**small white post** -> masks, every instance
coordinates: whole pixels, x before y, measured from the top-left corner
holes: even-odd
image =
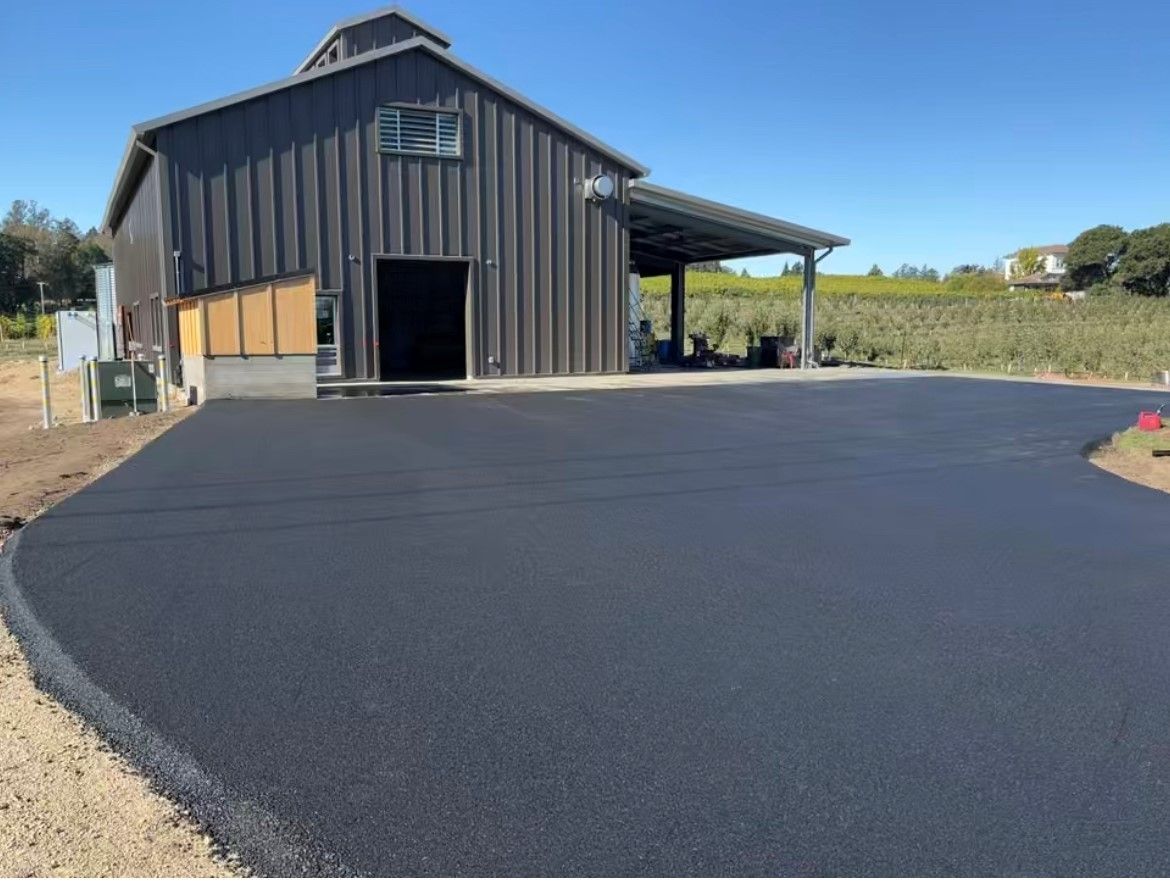
[[[158,410],[165,413],[169,411],[169,395],[167,369],[167,361],[165,352],[158,355],[158,376],[156,382],[156,395]]]
[[[90,389],[91,420],[95,422],[101,418],[99,377],[99,363],[97,359],[89,360],[89,378],[88,385]]]
[[[52,427],[52,416],[48,361],[47,356],[42,354],[39,358],[42,395],[43,421],[43,428],[47,430]]]
[[[136,369],[135,356],[132,352],[128,360],[130,373],[132,397],[132,410],[131,415],[136,416],[139,414],[137,408],[136,375]]]
[[[88,400],[89,396],[89,390],[87,384],[87,359],[83,354],[80,358],[80,363],[78,367],[79,387],[81,407],[81,419],[83,423],[90,421]]]

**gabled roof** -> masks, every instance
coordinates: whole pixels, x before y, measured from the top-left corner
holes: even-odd
[[[1028,248],[1022,248],[1004,259],[1015,259],[1022,250],[1033,250],[1039,255],[1056,255],[1068,253],[1068,246],[1063,244],[1055,244],[1051,245],[1039,246]]]
[[[108,229],[120,211],[131,187],[135,156],[142,152],[141,144],[150,142],[155,132],[165,127],[202,115],[217,111],[295,86],[328,77],[390,57],[413,51],[426,52],[443,63],[511,100],[537,117],[570,134],[581,142],[628,169],[637,177],[648,176],[649,169],[535,102],[470,65],[427,38],[420,36],[351,57],[327,66],[311,69],[289,77],[134,125],[104,213],[101,228]]]
[[[451,46],[452,41],[446,34],[431,26],[398,5],[393,5],[370,12],[353,16],[335,23],[292,73],[297,74],[306,71],[320,54],[343,30],[361,25],[367,22],[391,16],[395,16],[412,25],[446,50]]]

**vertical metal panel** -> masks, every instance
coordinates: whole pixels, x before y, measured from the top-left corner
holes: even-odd
[[[246,117],[249,173],[248,177],[249,199],[249,240],[252,251],[251,264],[255,277],[275,275],[274,252],[274,231],[270,224],[274,199],[273,194],[275,142],[269,135],[269,108],[267,104],[262,104]],[[263,222],[266,215],[269,219],[268,226]]]
[[[479,376],[615,371],[624,369],[627,170],[511,101],[421,51],[386,58],[171,125],[158,138],[168,146],[169,242],[184,252],[185,291],[225,286],[257,277],[315,269],[320,288],[340,290],[347,376],[376,375],[375,254],[470,257],[471,369]],[[376,106],[398,101],[462,110],[462,159],[444,159],[377,153]],[[585,177],[604,173],[616,180],[616,197],[600,204],[585,200],[579,184]]]
[[[164,293],[163,272],[160,266],[159,193],[159,161],[151,157],[143,170],[135,193],[114,229],[114,279],[116,283],[115,295],[118,305],[133,309],[138,303],[138,312],[134,320],[136,338],[149,346],[149,300],[152,295]]]
[[[378,19],[368,20],[340,29],[337,35],[338,57],[335,61],[341,61],[347,58],[387,46],[418,36],[426,36],[446,46],[446,42],[438,37],[391,13]],[[312,69],[323,55],[327,55],[334,42],[330,41],[307,67]]]

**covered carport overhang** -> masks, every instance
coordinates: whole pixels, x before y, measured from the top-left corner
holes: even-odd
[[[631,184],[629,213],[630,259],[641,276],[671,275],[671,323],[672,357],[677,362],[685,353],[685,269],[690,264],[786,253],[800,255],[803,265],[801,364],[806,367],[811,361],[815,318],[816,266],[833,248],[850,244],[846,238],[693,196],[638,180]]]

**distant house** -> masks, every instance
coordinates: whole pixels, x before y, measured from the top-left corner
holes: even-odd
[[[1065,259],[1068,253],[1067,245],[1055,244],[1034,247],[1030,249],[1024,249],[1004,258],[1004,276],[1010,290],[1025,289],[1054,290],[1058,288],[1065,271]],[[1021,275],[1018,259],[1023,250],[1034,251],[1043,265],[1042,270],[1026,275]]]

